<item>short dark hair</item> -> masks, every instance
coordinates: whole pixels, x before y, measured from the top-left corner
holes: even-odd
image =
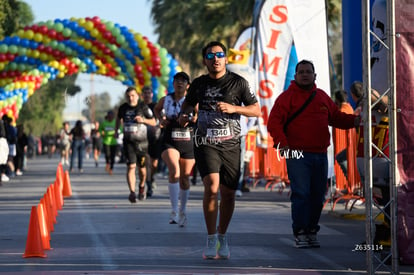
[[[297,72],[299,65],[306,64],[310,64],[312,68],[313,72],[315,72],[314,64],[310,61],[308,60],[302,60],[298,62],[295,68],[295,72]]]
[[[207,50],[212,47],[217,46],[221,47],[223,51],[225,54],[226,55],[227,55],[226,52],[227,51],[225,45],[218,41],[212,41],[207,44],[207,45],[202,48],[202,56],[204,59],[207,53]]]
[[[130,86],[126,89],[125,94],[126,94],[133,90],[137,91],[135,87],[131,86]]]
[[[363,83],[359,81],[356,81],[351,84],[350,91],[353,95],[359,99],[363,97]]]
[[[175,80],[177,78],[183,78],[185,80],[189,83],[190,83],[190,78],[188,74],[183,71],[176,73],[173,78]]]
[[[142,92],[147,91],[151,91],[149,92],[153,93],[153,90],[151,86],[145,86],[142,88]]]
[[[347,102],[348,100],[347,92],[344,90],[337,90],[334,94],[334,96],[335,100],[341,103]]]

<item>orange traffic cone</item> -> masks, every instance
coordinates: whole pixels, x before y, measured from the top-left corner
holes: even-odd
[[[56,218],[57,214],[57,210],[55,204],[54,194],[52,188],[53,188],[51,184],[47,189],[46,195],[48,196],[48,202],[50,210],[51,208],[52,217],[51,215],[53,223],[56,224],[57,222]]]
[[[64,172],[63,168],[62,163],[59,163],[56,174],[56,180],[59,184],[60,188],[60,192],[62,192],[63,188],[64,180]]]
[[[40,200],[42,201],[43,199],[43,203],[45,211],[45,212],[47,215],[47,223],[49,231],[49,232],[53,232],[54,231],[53,214],[50,204],[49,199],[50,201],[49,196],[47,192],[44,196],[45,197]]]
[[[59,181],[55,181],[54,185],[53,183],[53,188],[55,200],[56,209],[59,210],[61,210],[63,205],[63,199],[62,192],[60,186]]]
[[[44,253],[44,251],[42,245],[42,241],[41,236],[39,222],[37,214],[36,206],[32,206],[28,232],[25,251],[23,255],[23,258],[34,257],[40,257],[44,258],[48,256]]]
[[[62,193],[64,198],[65,197],[69,197],[72,196],[72,192],[70,180],[69,173],[70,172],[66,171],[64,173],[63,189]]]
[[[45,210],[42,199],[41,201],[38,205],[37,209],[39,221],[40,231],[41,236],[42,244],[43,249],[48,250],[50,250],[51,249],[50,244],[50,236],[48,227],[47,222],[47,217],[45,211]]]

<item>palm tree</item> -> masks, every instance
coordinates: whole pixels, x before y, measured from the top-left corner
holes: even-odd
[[[155,32],[159,34],[159,43],[170,52],[175,54],[174,58],[180,61],[181,64],[188,64],[186,69],[193,75],[197,75],[202,68],[201,55],[201,48],[209,41],[214,40],[218,40],[229,46],[233,44],[236,40],[241,31],[252,24],[252,16],[254,0],[241,1],[235,0],[222,1],[212,0],[192,0],[186,1],[164,0],[153,0],[151,9],[152,19],[156,27]]]

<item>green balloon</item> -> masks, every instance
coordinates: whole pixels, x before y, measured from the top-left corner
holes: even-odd
[[[62,32],[64,28],[63,24],[61,23],[57,23],[54,25],[54,29],[58,32]]]
[[[9,51],[11,54],[15,54],[19,51],[18,50],[17,46],[13,45],[10,45],[9,47]]]
[[[58,50],[63,52],[66,48],[66,47],[63,43],[59,43],[57,48]]]
[[[12,62],[8,64],[10,65],[9,66],[10,70],[14,70],[12,71],[17,70],[17,66],[18,67],[16,63]]]
[[[54,41],[51,41],[49,45],[50,45],[51,48],[56,49],[58,48],[59,43],[57,41],[53,40]]]
[[[25,64],[20,63],[17,67],[18,71],[23,72],[27,70],[27,66]]]
[[[0,47],[0,53],[7,53],[8,51],[8,46],[4,44],[1,44]]]
[[[27,49],[25,48],[19,47],[18,50],[18,54],[21,56],[25,56],[27,53]]]
[[[53,28],[54,24],[55,23],[51,20],[47,20],[46,22],[46,26],[50,29]]]
[[[70,37],[72,33],[72,31],[68,28],[64,28],[62,32],[63,36],[66,37]]]
[[[73,50],[71,48],[67,48],[63,51],[65,52],[67,56],[71,56],[73,54]]]

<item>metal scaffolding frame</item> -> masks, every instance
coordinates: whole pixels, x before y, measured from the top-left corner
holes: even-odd
[[[383,43],[383,45],[388,51],[388,83],[389,87],[384,91],[378,91],[382,96],[386,95],[389,97],[388,106],[389,132],[389,144],[390,180],[389,184],[390,198],[389,202],[382,207],[375,203],[373,196],[373,183],[372,148],[379,150],[372,142],[372,127],[371,114],[372,108],[381,100],[381,96],[376,102],[371,102],[371,98],[370,94],[371,88],[371,68],[370,63],[371,55],[370,51],[371,39],[375,34],[371,29],[370,0],[361,1],[362,5],[362,24],[363,58],[363,86],[365,98],[364,113],[364,159],[365,179],[364,183],[366,204],[366,245],[372,249],[367,249],[366,257],[367,269],[368,274],[376,274],[376,272],[384,269],[392,274],[399,274],[397,238],[397,155],[397,147],[396,116],[397,112],[396,97],[396,78],[395,55],[395,4],[394,0],[387,0],[387,17],[386,40],[388,44]],[[374,215],[374,209],[378,209],[380,214],[389,215],[391,234],[391,247],[389,251],[380,251],[374,244],[375,220],[378,214]],[[385,206],[390,208],[389,214],[386,213]]]

